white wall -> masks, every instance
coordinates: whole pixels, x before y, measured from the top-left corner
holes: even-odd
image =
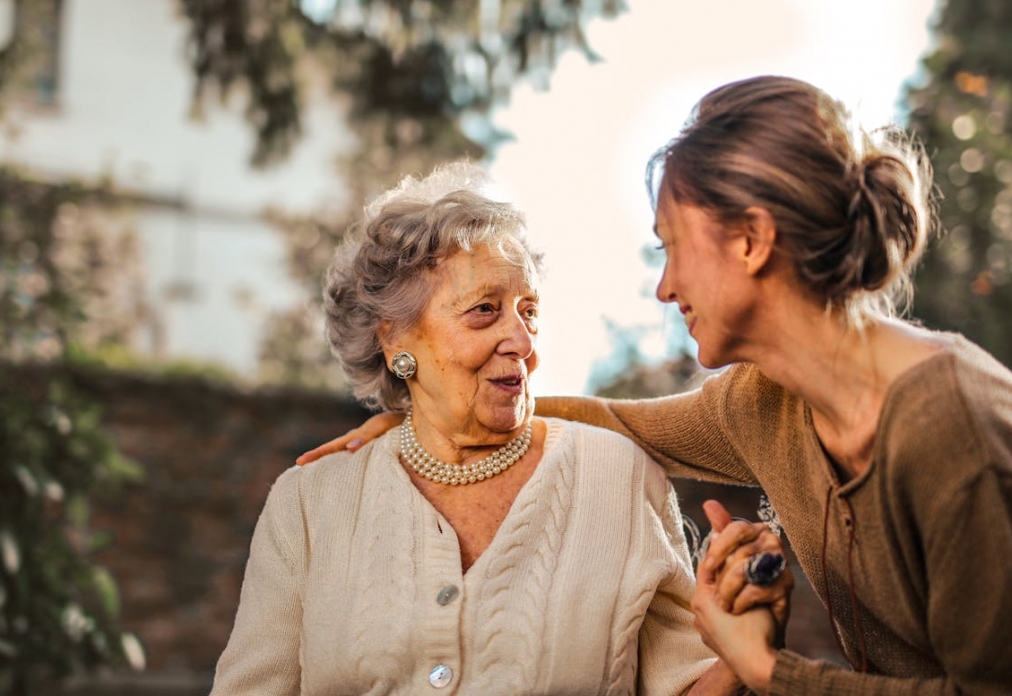
[[[296,213],[331,208],[343,203],[344,190],[334,170],[334,158],[352,142],[335,101],[316,97],[304,114],[305,137],[284,164],[261,172],[248,167],[255,134],[243,118],[242,94],[235,94],[229,104],[207,103],[203,120],[191,119],[193,80],[186,59],[187,24],[173,0],[64,0],[58,96],[55,107],[9,110],[0,144],[0,159],[56,178],[110,176],[118,188],[183,203],[190,210],[140,209],[136,217],[148,276],[148,300],[158,309],[168,355],[221,361],[247,373],[254,367],[262,314],[272,308],[290,306],[304,298],[285,275],[282,243],[259,215],[266,205]],[[197,284],[195,300],[170,300],[168,288],[180,280]],[[12,0],[0,0],[0,39],[9,34]],[[180,249],[189,249],[186,263],[181,261]]]

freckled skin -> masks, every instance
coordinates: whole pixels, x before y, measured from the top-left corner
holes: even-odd
[[[388,362],[394,353],[406,349],[414,354],[419,364],[415,376],[408,380],[416,432],[420,444],[434,456],[446,462],[469,463],[479,460],[520,434],[533,415],[534,403],[528,379],[538,365],[536,346],[538,297],[534,282],[524,268],[518,268],[496,251],[483,246],[471,254],[459,252],[441,262],[431,275],[435,290],[417,325],[384,346]],[[463,568],[467,570],[490,543],[515,498],[536,467],[541,457],[545,429],[542,422],[535,421],[533,444],[523,458],[504,473],[476,484],[455,487],[427,481],[405,467],[416,486],[453,527],[460,542]]]

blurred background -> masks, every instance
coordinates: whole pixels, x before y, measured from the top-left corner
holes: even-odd
[[[918,272],[913,316],[930,327],[960,331],[1012,365],[1012,5],[1001,0],[857,0],[847,3],[804,0],[93,0],[0,0],[0,694],[204,694],[230,630],[252,529],[271,482],[298,454],[363,420],[321,338],[320,281],[335,245],[364,202],[406,174],[423,174],[440,162],[467,156],[493,173],[497,193],[526,210],[532,238],[547,253],[537,394],[594,393],[628,397],[673,393],[703,378],[683,323],[652,298],[661,263],[651,246],[652,215],[643,180],[647,157],[676,134],[698,97],[724,82],[766,72],[808,79],[847,103],[866,127],[899,122],[924,140],[936,173],[941,228]],[[797,592],[789,645],[808,655],[840,660],[822,608],[803,582]],[[708,495],[728,500],[739,514],[755,518],[758,492],[677,482],[687,514],[700,521],[699,502]]]

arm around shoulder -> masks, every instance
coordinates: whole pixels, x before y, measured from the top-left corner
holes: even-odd
[[[733,385],[737,393],[746,392],[746,402],[752,403],[751,390],[756,370],[736,366],[718,375],[714,375],[705,380],[702,387],[686,392],[652,399],[608,399],[596,397],[541,397],[537,399],[536,411],[538,415],[573,420],[608,429],[630,438],[666,469],[669,475],[733,484],[756,485],[755,478],[745,466],[738,451],[730,439],[721,415],[721,409],[728,400],[725,396]]]

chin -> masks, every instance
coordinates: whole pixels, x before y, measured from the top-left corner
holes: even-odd
[[[697,362],[703,367],[707,369],[718,369],[730,364],[733,360],[728,359],[724,356],[714,354],[700,347],[697,353]]]
[[[486,427],[496,432],[507,433],[522,427],[532,417],[534,408],[534,400],[530,396],[508,406],[492,407],[488,412],[487,417],[483,419]]]
[[[703,367],[707,369],[717,369],[721,367],[725,364],[705,357],[702,355],[697,356],[697,362]]]

